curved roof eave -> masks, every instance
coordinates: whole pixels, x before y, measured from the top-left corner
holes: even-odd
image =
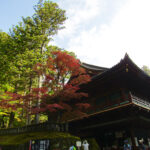
[[[81,61],[81,65],[83,68],[95,71],[104,71],[109,69],[105,67],[103,67],[97,66],[89,64],[82,62]]]
[[[141,69],[132,61],[128,55],[129,54],[125,54],[124,58],[123,59],[122,58],[120,62],[109,69],[107,69],[103,72],[92,77],[92,80],[96,80],[101,78],[107,74],[108,74],[115,71],[119,70],[121,68],[126,68],[124,69],[131,68],[129,69],[135,72],[139,74],[137,75],[139,75],[148,80],[149,80],[150,83],[150,76],[147,74]]]

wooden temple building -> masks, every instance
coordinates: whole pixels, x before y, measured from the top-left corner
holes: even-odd
[[[150,148],[150,77],[142,70],[131,60],[127,54],[126,54],[124,58],[116,65],[111,68],[107,68],[95,66],[84,63],[81,64],[83,68],[85,68],[91,77],[91,81],[81,86],[80,90],[88,94],[87,101],[91,103],[91,107],[87,112],[87,116],[85,117],[69,120],[69,124],[53,124],[45,123],[17,128],[7,129],[0,130],[0,136],[6,135],[11,136],[15,134],[20,136],[26,133],[35,132],[44,132],[44,134],[51,132],[68,132],[74,135],[81,137],[81,139],[95,138],[101,150],[107,150],[116,149],[118,150],[123,149],[124,140],[128,140],[134,150],[138,147],[139,143],[139,139],[143,138],[146,146]],[[61,140],[49,139],[42,138],[38,140],[34,140],[34,135],[29,135],[31,136],[30,140],[26,144],[27,148],[22,144],[22,148],[18,146],[10,148],[6,146],[0,145],[5,150],[24,150],[28,149],[37,150],[47,150],[52,148],[53,145],[57,146],[62,142],[62,138]],[[65,138],[64,141],[68,141]],[[56,149],[61,149],[59,148],[53,148]]]
[[[135,150],[138,146],[138,140],[143,138],[145,145],[150,147],[150,77],[142,70],[131,60],[127,54],[126,54],[124,58],[116,65],[111,68],[107,68],[99,67],[83,63],[82,65],[88,72],[92,78],[91,82],[81,87],[82,91],[89,93],[88,101],[89,99],[92,103],[93,108],[90,109],[87,117],[70,120],[69,125],[69,131],[73,134],[78,136],[84,139],[94,137],[100,146],[103,150],[107,149],[111,149],[117,147],[117,149],[123,149],[124,140],[128,140]]]

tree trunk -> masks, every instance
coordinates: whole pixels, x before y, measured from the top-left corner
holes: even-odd
[[[42,86],[42,75],[39,75],[38,82],[38,88],[41,88]],[[36,124],[39,123],[39,114],[36,114],[35,117],[35,122]],[[41,56],[43,54],[44,48],[45,43],[43,42],[41,45],[41,49],[40,47],[41,51]],[[40,105],[40,97],[37,101],[37,104],[36,104],[39,109]],[[41,32],[44,33],[44,31]]]
[[[43,87],[42,86],[42,76],[39,76],[38,87],[39,88]],[[36,124],[39,123],[39,114],[36,114],[35,117],[35,122]],[[40,97],[37,101],[36,107],[38,107],[39,109],[40,105]],[[40,94],[40,93],[39,92],[39,94]]]
[[[13,112],[10,113],[10,114],[8,127],[10,128],[13,127],[13,122],[15,117],[15,113]]]
[[[4,114],[0,120],[0,128],[5,128],[4,119]]]
[[[31,114],[30,116],[31,108],[31,102],[29,100],[29,108],[30,106],[29,110],[30,109],[28,113],[27,111],[27,116],[26,125],[30,125],[31,123]],[[32,77],[30,77],[29,88],[29,94],[31,92],[32,86]]]

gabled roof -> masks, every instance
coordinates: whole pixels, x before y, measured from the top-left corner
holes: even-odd
[[[82,62],[81,65],[83,68],[93,71],[98,71],[103,72],[109,69],[105,67],[102,67],[89,64]]]
[[[100,74],[106,71],[107,69],[108,71],[108,68],[97,66],[89,64],[82,62],[81,63],[81,67],[83,67],[91,77],[96,76],[94,75]]]
[[[91,79],[95,80],[99,79],[106,74],[111,73],[118,72],[122,70],[122,71],[125,70],[123,71],[127,73],[129,72],[133,72],[137,74],[137,76],[142,77],[140,78],[144,78],[148,80],[149,80],[150,83],[150,76],[148,75],[133,62],[128,55],[129,54],[125,54],[124,58],[120,60],[120,62],[111,68],[110,68],[106,70],[101,74],[98,74]]]
[[[91,90],[92,92],[92,89],[95,94],[96,90],[101,91],[102,91],[108,88],[126,88],[139,94],[150,98],[150,76],[148,75],[133,62],[128,55],[127,53],[124,57],[119,63],[112,67],[108,69],[108,68],[103,70],[103,72],[98,73],[93,76],[92,75],[91,81],[87,85],[83,85],[83,89],[86,89],[83,91]]]

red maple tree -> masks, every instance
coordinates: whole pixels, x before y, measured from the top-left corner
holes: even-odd
[[[82,68],[78,59],[64,51],[54,51],[51,55],[47,60],[48,61],[44,64],[40,64],[40,63],[35,66],[34,69],[38,74],[38,75],[43,77],[42,86],[43,87],[37,88],[33,88],[31,92],[29,94],[22,96],[15,94],[15,98],[12,94],[12,101],[13,99],[17,99],[24,102],[22,104],[17,104],[17,107],[21,107],[25,110],[30,114],[37,114],[41,113],[46,114],[49,116],[49,120],[52,120],[58,122],[62,121],[66,121],[75,117],[82,117],[86,115],[85,111],[88,107],[89,109],[90,104],[86,102],[86,98],[88,94],[80,91],[80,86],[81,84],[85,84],[90,81],[90,77],[83,68]],[[39,105],[36,104],[39,103]]]

